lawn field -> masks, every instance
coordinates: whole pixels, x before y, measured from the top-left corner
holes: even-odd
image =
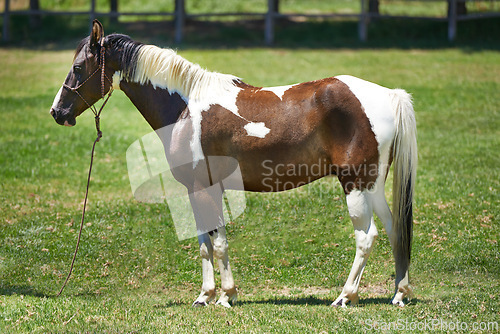
[[[96,136],[92,114],[88,111],[79,117],[75,128],[57,126],[48,111],[71,65],[74,50],[46,50],[0,47],[0,333],[132,332],[143,333],[176,332],[267,333],[401,331],[447,332],[457,329],[463,332],[498,332],[500,324],[500,247],[499,243],[500,184],[500,52],[492,48],[435,48],[335,48],[181,48],[178,54],[211,70],[237,75],[250,84],[261,86],[284,85],[347,73],[391,88],[404,88],[413,95],[418,129],[419,164],[416,188],[414,238],[410,279],[415,296],[404,309],[389,305],[394,283],[394,265],[387,236],[378,220],[379,238],[365,270],[360,289],[360,306],[343,309],[329,306],[341,291],[354,259],[354,235],[341,187],[336,179],[326,178],[297,190],[276,194],[247,194],[245,213],[227,225],[233,273],[239,290],[239,300],[231,310],[220,307],[191,308],[201,285],[201,262],[196,239],[178,240],[166,205],[138,203],[131,194],[125,153],[130,144],[152,130],[122,92],[115,92],[104,111],[101,122],[104,135],[97,147],[86,221],[75,269],[62,297],[55,297],[67,274],[77,236],[92,142]],[[392,178],[390,174],[386,191],[390,199]]]

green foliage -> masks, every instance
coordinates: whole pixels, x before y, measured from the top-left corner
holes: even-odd
[[[197,240],[178,241],[167,206],[137,203],[131,195],[124,152],[133,141],[152,131],[123,94],[116,91],[105,110],[102,121],[104,136],[97,146],[87,218],[73,276],[62,297],[55,298],[68,270],[77,235],[91,145],[96,135],[91,112],[79,116],[77,126],[70,129],[56,125],[47,111],[70,66],[74,50],[43,51],[11,48],[0,51],[0,332],[180,332],[365,332],[375,320],[380,324],[396,321],[422,322],[434,319],[468,323],[499,321],[500,268],[499,233],[499,126],[500,54],[486,42],[481,46],[431,49],[410,47],[379,49],[278,48],[182,49],[179,54],[209,69],[241,76],[247,83],[264,86],[287,84],[347,73],[390,87],[402,87],[413,94],[418,126],[419,159],[411,281],[417,297],[404,310],[387,305],[393,292],[394,266],[388,240],[379,223],[380,236],[361,283],[359,308],[337,309],[328,306],[340,292],[354,257],[353,231],[338,181],[328,177],[298,190],[277,194],[247,194],[247,209],[241,217],[228,224],[230,255],[239,292],[239,302],[231,311],[211,305],[203,309],[190,308],[202,282]],[[288,36],[291,45],[301,38]]]
[[[500,21],[496,18],[468,20],[457,22],[457,41],[447,46],[448,23],[444,21],[389,18],[371,20],[368,29],[368,41],[363,43],[358,40],[358,20],[354,18],[313,18],[296,17],[278,19],[275,28],[275,44],[280,47],[322,48],[327,47],[358,47],[437,48],[451,46],[500,49],[499,35],[490,32],[500,31]],[[196,16],[211,13],[265,13],[267,9],[267,0],[229,0],[225,1],[211,0],[188,0],[186,4],[186,12],[196,17],[188,17],[184,31],[184,46],[207,47],[260,46],[264,45],[264,16]],[[15,15],[10,18],[11,45],[51,49],[73,47],[79,38],[89,32],[89,15],[62,16],[43,15],[38,26],[33,24],[28,17]],[[103,22],[107,32],[122,32],[153,44],[172,45],[174,40],[175,26],[172,16],[156,16],[124,15],[115,21],[96,15]],[[334,1],[318,0],[280,0],[280,12],[286,14],[356,14],[360,12],[360,0],[338,0]],[[446,18],[447,1],[407,1],[385,0],[380,2],[380,12],[384,15],[402,15]],[[119,11],[126,13],[138,12],[149,13],[157,12],[172,13],[174,9],[174,0],[149,1],[132,0],[119,2]],[[86,11],[90,9],[89,1],[79,0],[64,1],[60,0],[45,0],[40,2],[40,7],[45,10],[56,11]],[[500,12],[500,3],[493,1],[471,1],[466,3],[468,13]],[[109,1],[96,1],[96,13],[108,13]],[[15,1],[14,9],[28,9],[28,0]]]

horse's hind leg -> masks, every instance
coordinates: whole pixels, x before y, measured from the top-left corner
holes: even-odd
[[[374,210],[377,216],[382,222],[389,238],[396,264],[396,291],[391,303],[404,307],[403,297],[411,297],[412,293],[409,283],[408,276],[408,262],[399,255],[397,251],[399,242],[397,236],[396,230],[393,226],[392,215],[384,195],[383,186],[380,191],[373,194],[373,200]]]
[[[367,190],[363,191],[355,189],[346,196],[347,204],[350,216],[355,230],[356,248],[355,258],[349,275],[342,292],[336,300],[332,304],[332,306],[340,306],[345,307],[349,301],[353,305],[357,304],[359,299],[358,294],[358,290],[361,277],[369,255],[371,251],[378,233],[373,219],[370,195]]]

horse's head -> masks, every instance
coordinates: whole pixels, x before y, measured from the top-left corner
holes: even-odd
[[[112,64],[108,61],[109,51],[105,48],[103,27],[99,21],[94,20],[91,34],[81,42],[76,51],[72,68],[69,72],[63,85],[60,89],[55,98],[52,106],[50,112],[58,124],[62,125],[71,126],[76,124],[76,117],[89,108],[109,91],[112,85],[111,79],[114,72]]]

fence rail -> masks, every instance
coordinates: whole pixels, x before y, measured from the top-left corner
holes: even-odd
[[[500,17],[500,12],[489,12],[470,14],[459,14],[457,10],[459,4],[463,5],[467,2],[478,2],[474,0],[422,0],[426,1],[446,1],[448,5],[448,12],[446,16],[439,17],[395,15],[380,14],[369,10],[369,2],[376,2],[378,7],[378,0],[360,0],[360,13],[330,13],[318,14],[296,13],[290,14],[280,13],[278,9],[278,0],[267,0],[267,12],[238,12],[216,13],[204,13],[192,14],[186,13],[185,4],[187,0],[175,0],[175,9],[171,12],[121,12],[113,8],[108,12],[96,12],[96,0],[90,0],[90,11],[56,11],[35,9],[23,10],[10,10],[10,0],[4,0],[2,40],[7,43],[10,39],[10,17],[18,15],[34,17],[38,16],[57,16],[88,15],[90,24],[97,17],[142,16],[161,16],[173,18],[175,22],[174,37],[176,43],[181,43],[184,37],[184,28],[186,19],[194,19],[204,17],[223,17],[227,16],[260,17],[264,19],[264,40],[267,45],[274,44],[275,27],[278,19],[294,17],[317,18],[339,18],[343,17],[359,19],[358,32],[359,40],[367,41],[368,26],[371,19],[392,18],[409,18],[448,21],[448,40],[453,41],[457,34],[457,22],[459,21],[483,18]],[[411,3],[418,0],[405,0]]]

